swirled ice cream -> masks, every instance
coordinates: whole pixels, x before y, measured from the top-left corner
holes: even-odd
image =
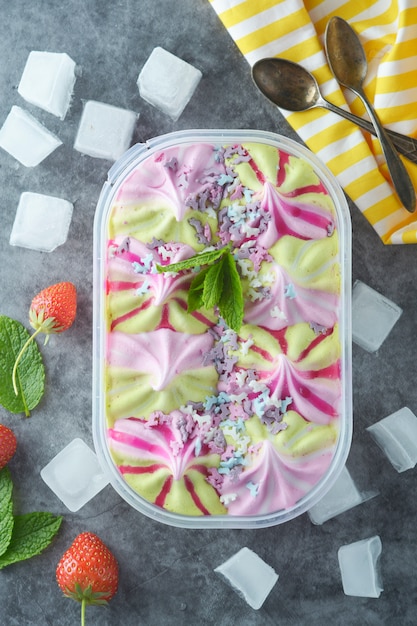
[[[189,142],[154,151],[130,172],[114,196],[107,223],[106,294],[105,300],[106,332],[106,437],[112,460],[123,479],[139,496],[155,506],[182,516],[257,516],[289,509],[306,496],[330,468],[339,439],[341,420],[341,340],[339,333],[341,278],[340,241],[337,214],[331,194],[308,160],[263,142],[235,143]],[[229,328],[215,307],[187,312],[187,300],[196,269],[160,273],[157,269],[188,258],[200,252],[230,246],[241,280],[245,304],[243,323],[237,331]]]

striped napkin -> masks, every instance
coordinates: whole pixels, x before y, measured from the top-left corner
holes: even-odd
[[[358,34],[364,46],[368,62],[368,72],[364,87],[366,94],[377,110],[382,123],[393,130],[417,138],[417,0],[368,0],[364,2],[353,0],[208,0],[251,67],[259,59],[271,56],[283,57],[301,64],[315,75],[324,97],[336,105],[349,108],[355,114],[366,117],[362,102],[347,90],[342,90],[332,75],[324,52],[324,33],[329,18],[336,15],[348,21]],[[320,108],[301,113],[281,112],[303,141],[328,166],[348,195],[372,225],[385,244],[417,243],[417,215],[406,211],[393,190],[378,140],[333,113]],[[404,157],[403,161],[417,190],[417,166]]]

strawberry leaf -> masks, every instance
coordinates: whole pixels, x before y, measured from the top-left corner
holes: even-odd
[[[108,592],[93,591],[93,586],[91,585],[83,589],[77,581],[74,585],[74,592],[67,588],[64,595],[76,601],[85,603],[87,605],[100,605],[104,606],[109,604],[107,598],[109,594]]]
[[[14,524],[10,542],[6,550],[0,557],[0,570],[10,564],[30,558],[42,552],[50,543],[60,527],[62,520],[62,516],[56,516],[47,512],[35,512],[26,514],[14,516]]]
[[[24,413],[28,416],[31,410],[36,407],[43,395],[45,374],[42,356],[35,341],[31,342],[22,356],[17,369],[17,396],[14,391],[12,377],[14,363],[22,348],[31,336],[21,323],[6,316],[0,316],[0,404],[9,411],[13,413]]]

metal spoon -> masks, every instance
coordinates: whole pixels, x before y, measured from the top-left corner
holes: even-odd
[[[347,119],[375,136],[376,131],[372,123],[349,112],[333,104],[324,98],[320,92],[318,84],[313,75],[300,65],[282,58],[264,58],[255,63],[252,69],[252,76],[256,85],[265,96],[280,108],[291,111],[305,111],[317,107],[329,110]],[[417,140],[388,129],[387,133],[399,151],[411,161],[417,164]]]
[[[325,37],[326,52],[331,70],[340,84],[354,92],[363,102],[367,112],[373,123],[384,154],[393,184],[403,205],[410,213],[416,209],[416,195],[408,173],[363,89],[363,84],[367,71],[367,61],[363,47],[356,33],[346,21],[338,17],[332,17],[327,25]]]

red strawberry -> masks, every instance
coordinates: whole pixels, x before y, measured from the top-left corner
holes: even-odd
[[[76,288],[71,282],[61,282],[48,287],[40,292],[33,298],[29,312],[29,320],[32,327],[37,331],[42,332],[48,335],[52,333],[59,333],[68,329],[74,321],[76,314]]]
[[[0,470],[4,468],[14,455],[16,450],[17,444],[16,436],[12,430],[0,423]]]
[[[34,297],[31,304],[29,312],[29,321],[35,332],[25,344],[22,348],[15,361],[12,375],[13,387],[16,395],[18,395],[17,380],[16,382],[18,364],[29,343],[40,333],[46,334],[45,343],[47,343],[50,334],[59,333],[68,329],[73,323],[76,315],[77,301],[76,287],[70,282],[61,282],[48,287],[43,290]]]
[[[82,624],[86,604],[105,605],[116,593],[118,586],[118,564],[116,559],[109,549],[98,536],[90,532],[84,532],[77,536],[71,546],[64,554],[58,564],[56,571],[56,578],[59,586],[65,595],[82,603]]]

